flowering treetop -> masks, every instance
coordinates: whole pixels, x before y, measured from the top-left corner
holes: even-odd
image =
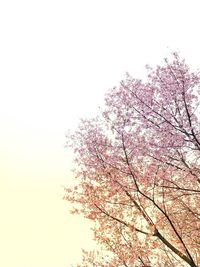
[[[65,199],[77,204],[74,211],[83,213],[88,218],[95,222],[94,235],[95,239],[107,252],[107,260],[103,260],[98,254],[84,252],[84,256],[82,266],[136,266],[190,266],[197,267],[200,263],[200,168],[200,131],[198,113],[200,77],[198,73],[191,72],[185,62],[174,52],[172,61],[165,60],[164,66],[158,66],[155,70],[148,67],[148,77],[147,82],[133,78],[128,74],[118,87],[111,89],[105,97],[105,108],[99,116],[88,120],[82,120],[77,131],[67,136],[68,144],[74,151],[76,159],[76,176],[79,182],[78,186],[72,189],[66,188]]]

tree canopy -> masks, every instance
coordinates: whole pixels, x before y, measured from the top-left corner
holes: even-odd
[[[109,90],[105,97],[105,105],[101,113],[94,118],[81,120],[80,124],[76,131],[67,135],[67,145],[74,150],[76,167],[75,173],[78,183],[74,188],[65,188],[65,199],[75,204],[73,212],[84,214],[85,217],[94,221],[94,238],[104,252],[99,251],[83,252],[83,261],[79,266],[119,267],[123,266],[130,267],[191,266],[195,267],[200,266],[200,145],[199,102],[200,76],[198,72],[192,72],[178,54],[174,53],[171,59],[165,59],[162,65],[155,68],[147,67],[147,81],[132,78],[128,73],[118,86]]]

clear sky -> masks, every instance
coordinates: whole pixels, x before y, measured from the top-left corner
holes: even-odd
[[[65,147],[65,134],[68,129],[76,127],[79,119],[84,116],[93,116],[103,101],[103,96],[107,89],[116,85],[123,78],[126,71],[136,78],[143,76],[145,72],[144,65],[149,64],[153,65],[159,64],[164,57],[169,55],[172,50],[177,50],[194,69],[200,67],[200,39],[199,34],[200,18],[199,14],[200,6],[199,0],[145,0],[114,0],[78,0],[55,0],[29,0],[19,1],[1,0],[0,5],[0,256],[0,266],[9,267],[67,267],[78,260],[81,254],[81,247],[89,249],[93,246],[88,222],[80,218],[70,215],[68,211],[69,206],[62,200],[63,192],[63,185],[73,184],[73,178],[70,172],[72,165],[72,155]]]

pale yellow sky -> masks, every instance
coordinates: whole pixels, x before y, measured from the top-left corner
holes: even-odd
[[[69,206],[62,200],[63,190],[62,185],[68,185],[74,182],[70,171],[72,164],[72,154],[64,148],[65,142],[65,134],[69,128],[75,128],[80,117],[94,115],[103,101],[103,96],[107,89],[117,84],[119,80],[123,78],[126,71],[137,77],[144,75],[144,64],[157,64],[174,49],[178,49],[192,67],[200,67],[199,54],[200,40],[198,35],[200,22],[199,11],[199,1],[189,0],[190,1],[132,0],[105,0],[97,1],[93,0],[53,1],[40,0],[30,1],[20,1],[2,0],[0,4],[0,187],[0,266],[9,267],[69,267],[81,257],[81,247],[90,248],[94,246],[89,229],[89,223],[80,218],[72,216],[68,213]]]

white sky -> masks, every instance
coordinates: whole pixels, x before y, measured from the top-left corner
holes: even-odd
[[[0,255],[0,266],[9,267],[67,267],[80,258],[81,247],[86,248],[92,247],[88,223],[77,217],[73,217],[67,212],[68,206],[62,199],[63,192],[62,185],[69,185],[73,180],[70,172],[72,161],[71,154],[64,148],[65,142],[65,134],[69,128],[76,127],[79,118],[95,114],[102,102],[104,94],[108,88],[115,86],[123,78],[126,71],[135,77],[141,77],[145,73],[144,65],[148,63],[152,65],[159,64],[164,57],[170,54],[171,50],[178,50],[181,54],[193,68],[200,68],[200,41],[199,34],[200,18],[199,14],[200,6],[199,1],[157,0],[136,1],[88,0],[55,1],[35,0],[18,1],[0,0],[0,7]]]

